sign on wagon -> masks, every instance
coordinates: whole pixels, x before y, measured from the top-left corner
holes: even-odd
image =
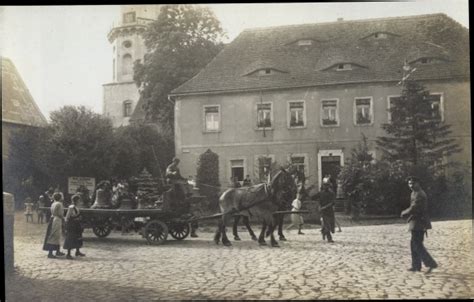
[[[71,194],[75,194],[80,186],[84,186],[91,192],[93,192],[95,188],[95,178],[89,177],[68,177],[68,193]]]

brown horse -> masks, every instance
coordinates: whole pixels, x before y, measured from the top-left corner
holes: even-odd
[[[276,223],[273,213],[279,209],[282,202],[288,202],[288,199],[293,199],[296,195],[292,196],[296,189],[295,181],[289,172],[282,168],[272,177],[269,185],[265,184],[261,184],[249,187],[237,188],[232,188],[225,191],[221,196],[219,200],[220,209],[223,214],[215,234],[214,241],[218,244],[222,235],[222,243],[226,246],[232,245],[226,235],[226,226],[235,213],[245,210],[250,209],[252,215],[262,221],[262,229],[258,241],[260,245],[266,245],[265,239],[265,231],[268,226],[268,232],[271,237],[271,245],[278,248],[278,244],[274,237],[273,233]]]

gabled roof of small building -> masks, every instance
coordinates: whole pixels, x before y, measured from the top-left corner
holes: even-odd
[[[10,59],[2,57],[2,122],[6,122],[23,125],[39,127],[43,127],[47,125],[47,121],[46,119],[37,105],[14,65]]]
[[[431,57],[440,59],[418,67],[411,77],[418,79],[441,79],[463,77],[469,77],[469,33],[467,29],[444,14],[425,15],[349,21],[283,26],[245,30],[192,79],[172,91],[172,95],[228,92],[247,90],[269,89],[352,83],[387,81],[399,81],[402,77],[402,68],[405,61],[416,63],[423,57]],[[251,70],[269,68],[281,71],[270,75],[260,76]],[[337,64],[349,64],[351,70],[337,70]],[[298,40],[306,41],[299,45]]]

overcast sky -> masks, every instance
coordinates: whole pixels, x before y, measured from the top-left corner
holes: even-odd
[[[119,19],[120,6],[42,6],[0,7],[0,54],[12,60],[44,115],[49,119],[49,113],[65,105],[84,105],[102,114],[102,84],[112,82],[112,48],[106,37],[113,22]],[[444,13],[469,29],[468,0],[423,0],[421,1],[386,2],[315,3],[241,4],[215,4],[209,5],[214,11],[228,35],[227,43],[231,41],[243,30],[248,28],[295,24],[335,21],[339,18],[349,20],[437,13]]]

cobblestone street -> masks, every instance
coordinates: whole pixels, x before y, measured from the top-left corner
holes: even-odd
[[[171,238],[162,246],[150,246],[137,234],[123,236],[117,231],[105,239],[97,239],[89,229],[84,232],[85,241],[83,251],[87,256],[73,261],[64,259],[48,259],[41,247],[47,224],[39,225],[25,222],[23,215],[17,213],[15,220],[15,265],[17,273],[7,280],[7,301],[66,301],[114,301],[142,301],[178,299],[363,299],[474,298],[474,277],[472,227],[472,220],[433,222],[433,229],[425,240],[426,247],[439,264],[439,268],[429,274],[408,272],[410,265],[410,235],[405,224],[343,227],[342,232],[336,232],[334,245],[322,241],[318,225],[306,226],[305,235],[297,235],[295,230],[286,231],[288,242],[280,242],[280,248],[262,247],[251,241],[248,234],[241,230],[241,242],[234,242],[232,247],[216,246],[212,240],[212,233],[205,228],[199,232],[199,238],[187,238],[181,242]]]

